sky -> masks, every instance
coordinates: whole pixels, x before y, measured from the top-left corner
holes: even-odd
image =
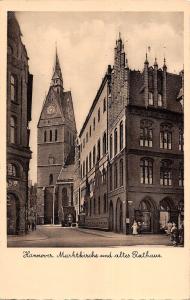
[[[30,165],[30,178],[34,183],[37,179],[37,125],[44,100],[49,88],[54,66],[56,45],[62,71],[65,91],[71,90],[72,94],[77,129],[79,133],[87,115],[107,68],[108,63],[113,65],[114,51],[115,42],[120,32],[124,43],[130,69],[137,69],[142,71],[145,58],[146,49],[150,46],[151,50],[148,54],[149,65],[153,64],[156,56],[159,67],[163,67],[163,58],[166,57],[166,61],[169,72],[179,73],[183,67],[183,13],[177,12],[63,12],[16,12],[16,16],[20,25],[22,36],[22,40],[26,47],[29,59],[29,69],[33,76],[32,120],[30,123],[31,134],[30,141],[30,146],[33,153]]]

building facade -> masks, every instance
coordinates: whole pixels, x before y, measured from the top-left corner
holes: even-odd
[[[109,226],[108,221],[108,208],[107,185],[107,170],[108,166],[107,139],[107,106],[109,94],[109,84],[111,68],[109,66],[98,91],[79,135],[79,150],[80,172],[80,183],[77,192],[79,196],[79,206],[80,210],[79,215],[79,225],[90,228],[108,229]]]
[[[147,55],[144,64],[143,71],[129,69],[122,38],[118,38],[114,51],[114,64],[112,69],[109,65],[108,71],[103,80],[79,135],[80,148],[78,158],[80,169],[80,183],[76,192],[80,210],[79,215],[79,225],[90,228],[95,228],[113,231],[120,233],[128,234],[132,233],[132,225],[134,221],[141,222],[141,233],[160,233],[169,220],[179,224],[183,221],[184,193],[183,183],[184,179],[183,164],[183,73],[177,74],[168,73],[165,58],[162,68],[159,68],[156,59],[153,66],[149,66]]]
[[[64,223],[68,225],[75,222],[76,216],[75,210],[73,204],[73,191],[74,169],[75,142],[76,136],[76,128],[74,112],[71,91],[64,91],[62,74],[58,56],[56,51],[55,65],[50,87],[46,98],[44,102],[38,124],[38,131],[37,178],[38,186],[37,193],[38,197],[37,210],[37,222],[40,224],[52,224]]]
[[[112,72],[111,83],[111,96],[108,108],[108,135],[109,155],[110,161],[108,174],[109,182],[108,190],[109,206],[109,229],[118,232],[127,233],[131,233],[131,227],[134,221],[141,222],[142,226],[142,232],[159,233],[169,220],[179,223],[183,218],[183,105],[183,72],[178,75],[167,72],[167,68],[165,60],[162,68],[158,68],[157,62],[155,58],[154,66],[150,66],[146,55],[143,72],[128,69],[128,62],[126,57],[122,40],[119,38],[116,43],[114,64]]]
[[[29,145],[30,132],[29,127],[29,121],[31,121],[32,93],[32,85],[33,77],[29,71],[28,59],[26,49],[21,39],[22,34],[17,20],[13,12],[9,12],[8,15],[7,63],[7,234],[22,234],[27,232],[28,191],[28,180],[29,164],[31,157],[31,151]]]

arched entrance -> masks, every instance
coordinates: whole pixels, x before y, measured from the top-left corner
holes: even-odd
[[[176,210],[173,202],[172,199],[171,199],[167,197],[167,198],[162,199],[159,204],[159,211],[160,215],[159,219],[160,225],[160,229],[164,228],[167,224],[168,221],[175,222],[177,225],[178,221],[178,214]]]
[[[155,206],[153,202],[150,198],[147,197],[140,202],[138,214],[136,214],[136,221],[140,221],[142,225],[141,230],[142,234],[144,231],[144,233],[148,232],[147,233],[151,232],[150,233],[154,231],[154,223]]]
[[[113,217],[113,205],[112,201],[110,201],[109,212],[109,230],[112,231],[113,231],[113,220],[114,222]]]
[[[7,232],[8,234],[12,234],[14,235],[19,233],[20,217],[19,218],[20,210],[19,199],[13,194],[8,194],[7,197]]]
[[[116,209],[116,232],[121,233],[123,232],[123,216],[122,207],[122,203],[120,199],[117,200]]]

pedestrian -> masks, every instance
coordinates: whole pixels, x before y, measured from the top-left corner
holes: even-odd
[[[173,225],[171,229],[171,240],[173,244],[173,246],[177,246],[179,242],[179,232],[177,227],[175,223],[173,223]]]
[[[170,235],[171,234],[171,230],[173,225],[171,221],[168,221],[166,227],[165,231],[167,235]]]
[[[35,224],[33,219],[32,221],[32,230],[33,232],[35,228]]]
[[[139,221],[137,222],[138,228],[137,227],[138,234],[141,234],[142,223]]]
[[[138,225],[135,219],[134,222],[131,228],[133,229],[133,230],[132,234],[135,235],[139,234],[138,233]]]

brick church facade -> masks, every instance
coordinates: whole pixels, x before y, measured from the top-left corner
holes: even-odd
[[[73,105],[71,91],[64,91],[62,74],[58,56],[56,51],[56,55],[54,71],[48,93],[43,105],[37,128],[38,132],[37,177],[38,186],[37,193],[37,220],[38,224],[55,224],[64,223],[68,225],[76,221],[76,215],[73,202],[74,161],[75,151],[76,128]]]

